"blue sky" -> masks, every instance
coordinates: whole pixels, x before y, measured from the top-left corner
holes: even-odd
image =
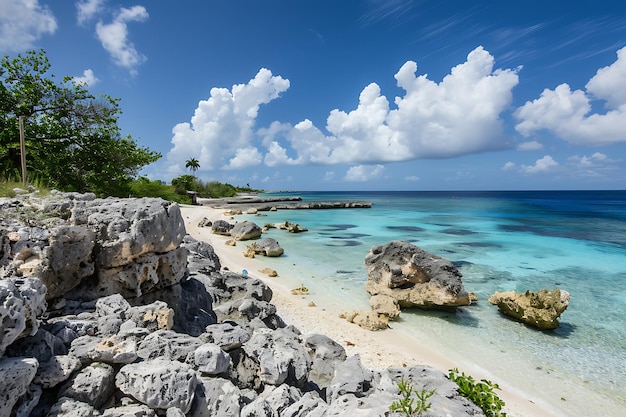
[[[34,0],[0,0],[0,52],[13,56],[30,49],[45,48],[56,76],[69,75],[88,83],[90,91],[121,98],[120,127],[142,144],[164,155],[141,174],[166,181],[186,173],[184,161],[195,157],[200,163],[197,177],[270,190],[490,190],[517,189],[626,189],[626,1],[552,1],[310,0],[204,0],[200,1]]]

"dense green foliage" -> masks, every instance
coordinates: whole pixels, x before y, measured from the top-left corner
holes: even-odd
[[[506,403],[498,397],[494,390],[500,388],[497,384],[482,378],[480,382],[475,380],[472,376],[467,375],[463,372],[459,373],[458,368],[449,370],[449,379],[453,381],[458,385],[460,394],[473,402],[482,409],[487,417],[506,417],[505,413],[501,411]]]
[[[173,201],[184,204],[191,204],[191,198],[185,193],[181,193],[172,185],[168,185],[158,180],[150,180],[144,177],[140,177],[131,182],[129,186],[130,190],[129,195],[131,197],[159,197],[169,201]]]
[[[130,136],[122,136],[117,121],[120,113],[119,100],[105,95],[97,98],[90,94],[85,85],[73,81],[70,76],[56,81],[54,74],[49,74],[50,64],[43,50],[27,52],[12,59],[5,55],[0,65],[0,177],[11,179],[21,178],[18,117],[26,116],[24,123],[28,180],[38,182],[63,191],[93,192],[100,196],[128,196],[130,184],[141,168],[157,160],[162,155],[143,147],[139,147]]]
[[[220,183],[216,181],[205,184],[201,181],[194,178],[190,175],[186,175],[173,179],[171,186],[159,180],[151,180],[145,177],[139,177],[128,182],[125,187],[125,193],[124,197],[158,197],[183,204],[191,204],[191,199],[186,190],[196,191],[200,197],[209,198],[218,198],[234,196],[241,192],[257,192],[261,190],[254,190],[250,188],[238,187],[227,184]],[[6,180],[0,180],[0,197],[15,197],[14,189],[17,188],[32,192],[36,190],[39,195],[47,195],[49,191],[44,184],[39,183],[29,184],[25,187],[21,182]]]
[[[255,190],[249,187],[240,187],[229,184],[216,181],[205,183],[191,175],[183,175],[172,180],[172,184],[175,188],[177,193],[182,194],[186,194],[187,191],[193,191],[197,192],[199,197],[204,198],[215,198],[232,197],[244,192],[257,192],[261,190]]]
[[[428,391],[424,389],[420,391],[417,391],[413,389],[412,385],[403,378],[397,384],[400,392],[401,398],[395,401],[390,405],[389,410],[392,411],[399,412],[407,417],[420,416],[431,408],[432,405],[429,399],[435,394],[436,390]]]

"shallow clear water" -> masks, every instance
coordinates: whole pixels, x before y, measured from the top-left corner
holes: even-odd
[[[249,217],[257,223],[291,221],[308,228],[309,232],[294,235],[272,229],[266,236],[275,237],[285,249],[285,256],[266,261],[280,271],[289,268],[303,284],[318,292],[331,292],[343,299],[347,308],[368,309],[368,296],[363,288],[367,278],[363,262],[371,247],[397,239],[410,241],[424,249],[455,262],[461,270],[465,287],[479,296],[479,305],[459,309],[456,314],[436,312],[404,311],[402,321],[396,325],[415,335],[424,334],[441,342],[441,350],[452,345],[455,353],[508,375],[519,373],[520,384],[535,384],[547,375],[571,386],[571,392],[583,390],[589,394],[588,406],[600,410],[607,399],[626,406],[626,191],[545,192],[404,192],[296,193],[305,200],[366,200],[375,203],[371,209],[305,210],[285,210],[267,213],[268,217]],[[555,331],[541,332],[513,322],[501,316],[486,300],[494,291],[551,289],[556,287],[570,291],[570,306],[561,317],[561,326]]]

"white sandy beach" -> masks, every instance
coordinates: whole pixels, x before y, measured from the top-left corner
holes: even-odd
[[[329,299],[318,295],[296,296],[291,294],[291,289],[296,287],[287,283],[285,275],[289,271],[278,271],[279,277],[271,278],[258,271],[266,267],[261,256],[252,259],[242,256],[248,242],[239,242],[235,247],[224,245],[229,237],[212,234],[209,228],[198,227],[198,223],[204,218],[214,221],[220,219],[234,221],[224,215],[223,211],[202,206],[190,206],[182,205],[181,209],[188,233],[194,238],[210,243],[219,257],[223,268],[236,272],[247,270],[249,275],[262,280],[268,284],[273,292],[273,304],[277,307],[279,315],[289,324],[293,324],[305,334],[320,333],[327,335],[344,346],[348,355],[358,354],[366,367],[373,369],[384,369],[390,367],[400,367],[423,364],[436,368],[447,374],[448,370],[460,365],[431,348],[427,340],[420,344],[393,328],[377,332],[365,330],[339,317],[341,306]],[[498,383],[503,390],[498,393],[506,403],[505,410],[508,416],[527,417],[559,416],[564,415],[538,399],[530,397],[516,388],[515,381],[499,381]],[[476,378],[492,379],[487,370],[481,375],[481,368],[463,364],[463,368]]]

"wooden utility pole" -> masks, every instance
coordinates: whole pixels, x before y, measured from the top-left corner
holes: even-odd
[[[19,116],[19,124],[20,146],[21,163],[22,181],[25,186],[27,184],[26,161],[25,139],[24,128],[24,121],[26,118],[26,116]]]

